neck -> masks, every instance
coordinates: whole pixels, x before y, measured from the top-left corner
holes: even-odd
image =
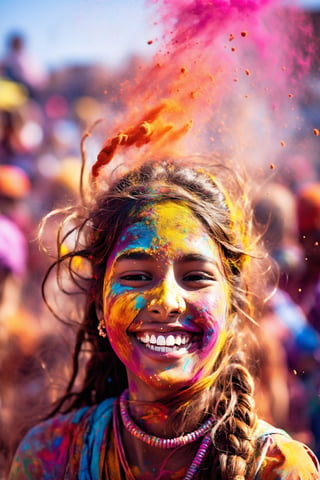
[[[210,440],[210,435],[209,431],[212,427],[212,419],[198,421],[202,416],[199,410],[198,415],[189,415],[188,422],[184,421],[176,413],[177,405],[169,406],[164,402],[143,402],[130,399],[125,393],[121,396],[120,407],[116,416],[118,420],[115,426],[115,431],[121,432],[121,436],[126,458],[135,478],[149,480],[156,478],[163,480],[174,478],[178,480],[184,478],[189,467],[194,470],[192,475],[188,472],[188,477],[192,478],[197,471],[201,455],[208,451]],[[197,408],[192,409],[197,411],[201,405],[204,412],[204,401],[196,401]],[[194,457],[194,464],[188,461]],[[207,438],[209,434],[209,444]],[[205,447],[203,442],[207,442]]]
[[[186,445],[167,448],[160,448],[160,446],[152,445],[147,441],[142,441],[141,438],[131,434],[124,425],[120,417],[120,413],[118,410],[118,417],[119,421],[115,428],[120,432],[125,455],[128,465],[136,480],[150,480],[154,479],[161,480],[168,480],[174,477],[177,480],[184,479],[189,467],[189,459],[195,458],[193,469],[195,465],[198,472],[198,462],[197,464],[198,453],[202,448],[202,443],[203,437]]]
[[[196,398],[196,401],[193,401],[192,411],[192,415],[185,415],[186,407],[179,409],[181,404],[173,400],[163,399],[151,401],[143,401],[133,398],[129,392],[128,406],[127,409],[130,416],[139,427],[148,434],[164,438],[172,438],[197,429],[203,421],[203,413],[206,409],[206,395],[204,394]]]

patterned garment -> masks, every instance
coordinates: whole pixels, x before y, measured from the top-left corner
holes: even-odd
[[[97,406],[83,408],[75,412],[57,416],[36,426],[28,433],[19,446],[12,464],[9,480],[103,480],[105,476],[105,461],[108,430],[111,423],[114,399],[107,399]],[[263,421],[259,421],[257,432],[257,439],[262,446],[257,458],[257,472],[253,480],[313,480],[320,479],[320,469],[318,461],[308,447],[294,440],[283,431],[275,428]],[[112,474],[112,480],[120,480],[119,468],[115,468]]]

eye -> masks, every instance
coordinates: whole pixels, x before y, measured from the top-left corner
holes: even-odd
[[[123,285],[137,287],[145,285],[151,281],[152,279],[152,275],[146,272],[123,272],[119,277],[120,283]]]
[[[183,276],[183,282],[188,284],[191,286],[204,287],[210,285],[214,282],[216,281],[216,279],[214,275],[207,272],[197,271],[194,271],[186,273]]]

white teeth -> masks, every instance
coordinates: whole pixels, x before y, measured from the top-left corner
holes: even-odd
[[[150,343],[145,345],[148,349],[159,352],[165,353],[175,351],[188,351],[191,346],[191,343],[188,345],[184,347],[179,347],[175,345],[172,347],[162,346],[158,346]]]
[[[140,341],[145,344],[149,343],[150,339],[149,335],[147,333],[143,333],[139,338]]]
[[[192,338],[191,334],[180,334],[173,332],[169,334],[162,334],[158,335],[154,334],[149,334],[145,332],[141,333],[137,333],[137,339],[142,343],[153,350],[164,352],[169,351],[175,350],[179,350],[179,348],[189,348],[192,342],[191,343]]]
[[[175,338],[174,335],[169,335],[166,339],[166,343],[165,341],[166,346],[174,346],[175,342]]]

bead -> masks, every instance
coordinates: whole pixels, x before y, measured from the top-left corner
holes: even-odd
[[[185,477],[184,476],[184,480],[192,480],[199,470],[199,468],[206,455],[208,452],[211,442],[211,438],[210,433],[207,433],[205,437],[204,437],[195,457],[194,458],[191,465],[190,466]]]
[[[211,417],[202,425],[198,429],[194,431],[178,437],[168,439],[154,436],[142,431],[133,421],[130,417],[126,406],[126,402],[128,398],[128,391],[127,389],[120,395],[120,411],[123,424],[126,429],[131,435],[149,445],[164,449],[177,448],[188,444],[194,442],[199,439],[209,431],[213,425],[214,421],[214,417]]]

